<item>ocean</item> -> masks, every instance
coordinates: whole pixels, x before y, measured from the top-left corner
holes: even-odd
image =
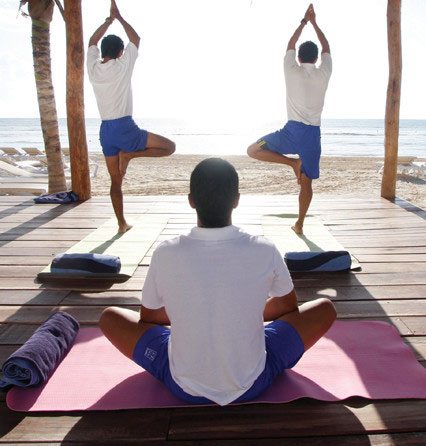
[[[176,142],[177,148],[176,153],[185,154],[204,154],[213,156],[234,155],[242,155],[246,153],[246,147],[262,136],[282,127],[283,122],[265,122],[244,126],[236,126],[231,123],[218,125],[197,123],[176,119],[154,118],[138,119],[134,118],[138,125],[154,133],[160,134],[169,138]],[[322,154],[326,156],[383,156],[384,148],[384,121],[380,119],[322,119]],[[0,123],[0,147],[36,147],[40,149],[44,148],[39,118],[1,118]],[[426,157],[426,120],[400,120],[399,155],[408,156]],[[89,152],[100,153],[101,149],[98,137],[100,119],[88,118],[86,122],[86,132]],[[59,119],[61,147],[68,147],[66,119]]]

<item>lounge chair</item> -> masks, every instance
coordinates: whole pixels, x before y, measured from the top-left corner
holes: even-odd
[[[10,176],[4,177],[0,177],[0,195],[39,195],[47,192],[48,186],[48,179],[47,175],[39,174],[35,174],[10,163],[0,160],[0,171],[4,171],[11,175]]]
[[[97,175],[97,171],[98,173],[99,166],[96,162],[89,159],[90,175],[91,178],[95,178]],[[70,156],[70,148],[66,147],[62,147],[62,149],[61,149],[64,156],[69,158]]]
[[[6,171],[8,173],[14,176],[24,177],[28,177],[41,176],[28,171],[22,168],[21,168],[15,164],[1,160],[0,161],[0,170]],[[41,174],[42,177],[45,177],[45,175]]]
[[[35,147],[24,147],[20,148],[25,152],[26,155],[33,158],[33,160],[23,161],[17,163],[20,167],[27,168],[33,171],[34,168],[42,168],[47,174],[47,161],[45,152]],[[65,172],[68,176],[70,169],[70,164],[64,161],[64,166]]]
[[[22,156],[23,154],[23,153],[16,149],[12,147],[0,147],[0,149],[3,153],[4,155],[13,156]]]
[[[418,161],[416,156],[399,156],[397,163],[397,173],[401,175],[413,175],[420,176],[426,172],[426,162]],[[384,162],[382,162],[380,167],[377,173],[383,174],[384,166]]]
[[[45,155],[44,151],[42,151],[39,149],[35,147],[24,147],[20,148],[25,152],[26,155],[33,156],[43,156]]]

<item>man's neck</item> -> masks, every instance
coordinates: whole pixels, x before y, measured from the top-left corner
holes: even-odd
[[[199,218],[197,218],[197,226],[201,228],[214,229],[218,229],[218,227],[210,227],[206,226],[201,222]],[[224,227],[231,226],[232,224],[232,218],[230,218],[225,226],[221,226]]]

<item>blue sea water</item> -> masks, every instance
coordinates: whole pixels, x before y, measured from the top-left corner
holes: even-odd
[[[177,145],[177,153],[185,154],[232,155],[242,155],[246,153],[246,147],[263,135],[282,127],[283,122],[265,122],[243,127],[235,126],[231,123],[218,125],[214,123],[202,124],[176,119],[148,119],[135,119],[140,126],[152,132],[166,136],[175,141]],[[322,153],[326,156],[383,156],[384,150],[384,121],[380,119],[323,119],[322,126]],[[0,147],[35,147],[43,149],[44,147],[39,119],[29,118],[2,118],[0,122]],[[426,120],[400,120],[399,155],[426,157]],[[100,119],[88,118],[86,122],[86,133],[89,152],[101,152],[98,136]],[[68,147],[66,119],[59,119],[61,147]]]

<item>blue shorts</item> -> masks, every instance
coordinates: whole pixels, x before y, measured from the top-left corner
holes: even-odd
[[[126,116],[121,118],[110,120],[103,120],[100,129],[100,143],[105,157],[118,155],[119,151],[132,152],[146,149],[148,134],[147,130],[140,129],[134,121],[131,116]]]
[[[254,399],[271,385],[274,379],[286,369],[294,367],[304,353],[304,346],[299,334],[290,324],[284,321],[279,320],[270,323],[265,326],[266,362],[263,371],[248,390],[233,402],[242,402]],[[133,360],[156,378],[164,383],[175,396],[191,404],[215,404],[207,398],[191,395],[185,392],[173,379],[170,372],[168,353],[168,345],[170,334],[170,329],[162,326],[155,326],[147,331],[138,341],[133,352]]]
[[[267,135],[261,138],[257,141],[261,148],[282,154],[282,155],[295,154],[299,155],[302,164],[300,169],[308,178],[313,179],[319,178],[319,166],[321,151],[321,135],[319,126],[314,126],[295,121],[289,121],[282,129]]]

